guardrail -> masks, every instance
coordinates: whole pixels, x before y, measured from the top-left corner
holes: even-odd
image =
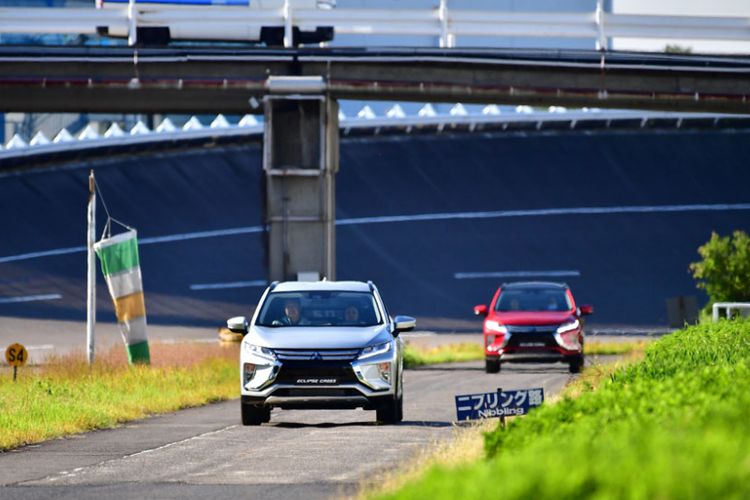
[[[110,9],[58,8],[0,8],[0,33],[99,34],[103,32],[128,38],[130,45],[137,43],[137,28],[169,28],[173,40],[252,40],[263,27],[284,28],[284,46],[292,46],[292,35],[294,28],[306,31],[322,27],[333,27],[336,34],[376,35],[400,37],[411,35],[434,36],[440,47],[455,47],[459,37],[493,37],[576,38],[591,39],[599,49],[607,50],[610,38],[750,41],[750,17],[677,16],[625,14],[606,12],[603,7],[604,0],[598,0],[594,12],[565,13],[561,12],[511,12],[457,9],[449,8],[449,0],[442,0],[436,9],[369,9],[343,8],[327,9],[295,8],[294,1],[286,0],[277,8],[253,8],[215,5],[190,7],[153,3],[138,3]]]
[[[732,310],[736,310],[747,311],[742,313],[743,316],[747,316],[750,315],[750,303],[744,302],[720,302],[718,303],[714,303],[712,307],[712,313],[713,321],[716,322],[719,320],[719,313],[720,309],[726,310],[726,317],[731,318]]]

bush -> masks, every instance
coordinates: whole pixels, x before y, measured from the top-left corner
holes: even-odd
[[[709,296],[711,303],[730,301],[745,302],[750,301],[750,237],[743,231],[735,231],[732,236],[721,237],[715,231],[708,242],[697,249],[703,260],[689,264],[694,278],[698,280],[697,287],[705,290]]]

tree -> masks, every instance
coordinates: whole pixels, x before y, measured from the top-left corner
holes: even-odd
[[[697,287],[705,290],[709,296],[711,303],[731,301],[738,302],[750,302],[750,236],[743,231],[737,230],[730,236],[721,237],[713,231],[709,241],[697,249],[703,260],[691,263],[689,268],[694,278],[698,280]]]

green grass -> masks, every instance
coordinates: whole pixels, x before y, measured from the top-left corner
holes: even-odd
[[[691,327],[659,340],[648,347],[641,362],[617,370],[595,390],[584,391],[576,398],[564,398],[556,404],[544,406],[526,417],[513,420],[505,429],[499,428],[485,436],[486,457],[478,462],[456,468],[433,467],[417,481],[384,498],[596,498],[663,499],[680,498],[750,498],[750,322],[734,321]]]
[[[606,342],[595,340],[588,340],[584,345],[584,351],[586,355],[622,355],[631,353],[635,351],[643,350],[652,341],[624,341]]]
[[[405,367],[410,368],[434,364],[471,361],[483,360],[485,356],[482,344],[478,343],[460,343],[456,344],[446,344],[431,348],[420,348],[406,344],[404,356]],[[585,344],[584,350],[587,355],[621,355],[644,349],[648,341],[603,342],[599,341],[590,341]]]
[[[0,450],[94,429],[113,427],[121,423],[150,415],[237,397],[239,392],[238,375],[238,346],[224,347],[202,344],[166,345],[154,344],[152,348],[152,366],[128,367],[125,362],[126,356],[122,348],[99,355],[94,366],[90,368],[81,356],[61,358],[44,367],[20,369],[17,383],[13,383],[9,368],[0,378]]]
[[[420,366],[435,364],[470,361],[480,360],[484,358],[483,346],[478,343],[459,343],[457,344],[446,344],[431,348],[418,348],[413,346],[407,345],[404,351],[404,366],[407,368],[412,368]]]

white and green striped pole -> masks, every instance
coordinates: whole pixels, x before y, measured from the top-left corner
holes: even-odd
[[[146,317],[145,304],[139,260],[136,230],[132,229],[128,231],[109,238],[104,238],[95,244],[95,250],[100,259],[103,272],[111,295],[113,299],[117,318],[127,350],[129,363],[150,364],[150,356],[146,330]]]

